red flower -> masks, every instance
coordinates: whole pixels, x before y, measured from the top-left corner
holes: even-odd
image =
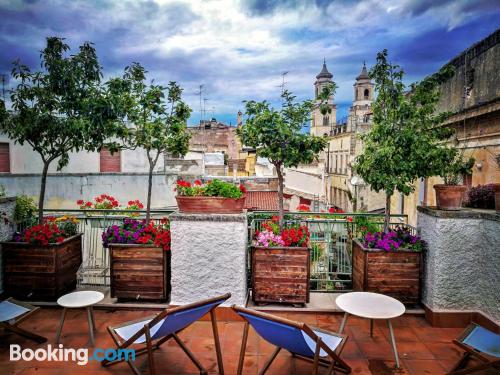
[[[82,199],[78,199],[80,200],[77,200],[76,204],[77,202],[77,205],[83,205],[84,201]]]
[[[91,207],[92,205],[93,204],[89,201],[85,203],[86,208],[87,207]]]
[[[194,181],[194,185],[199,186],[203,185],[202,184],[202,182],[198,179]]]
[[[303,212],[310,212],[310,208],[309,206],[304,204],[299,204],[301,205],[297,206],[297,210]]]
[[[247,191],[244,185],[242,184],[240,184],[239,187],[240,190],[244,195]]]
[[[352,222],[353,220],[353,218],[351,217],[347,217],[347,219],[345,219],[349,222]]]
[[[271,221],[275,222],[279,222],[279,217],[278,215],[274,215],[273,217],[272,215]]]

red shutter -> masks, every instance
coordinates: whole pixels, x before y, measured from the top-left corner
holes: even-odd
[[[311,204],[311,200],[310,199],[302,198],[304,197],[299,197],[299,200],[300,204],[310,205]]]
[[[111,152],[106,149],[102,149],[100,152],[100,173],[107,172],[121,172],[121,155],[120,151],[114,152],[112,155]]]
[[[0,143],[0,172],[9,173],[10,173],[10,150],[9,143]]]

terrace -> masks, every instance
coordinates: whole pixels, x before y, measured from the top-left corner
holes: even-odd
[[[104,300],[95,306],[95,344],[88,342],[85,309],[68,309],[61,340],[65,347],[80,348],[110,348],[115,347],[106,327],[149,316],[168,306],[180,305],[227,292],[233,293],[231,302],[335,332],[339,331],[343,312],[335,303],[337,296],[352,291],[356,271],[353,265],[353,240],[356,236],[358,217],[369,218],[375,224],[382,223],[383,215],[306,213],[298,213],[287,220],[306,224],[311,234],[311,248],[321,249],[312,252],[309,268],[310,301],[303,305],[273,303],[261,305],[252,301],[252,239],[272,213],[251,213],[236,215],[213,215],[183,214],[162,210],[152,210],[153,222],[169,215],[172,230],[171,295],[166,301],[148,301],[139,295],[134,299],[117,299],[110,296],[110,251],[102,247],[101,234],[105,228],[123,221],[123,216],[132,213],[103,210],[44,210],[47,216],[75,215],[79,217],[79,230],[82,234],[82,263],[77,272],[77,290],[99,290],[105,294]],[[421,299],[416,303],[406,305],[406,314],[392,320],[401,367],[396,368],[388,330],[384,322],[376,320],[372,338],[368,320],[351,316],[343,333],[349,336],[342,355],[354,374],[445,374],[461,356],[462,352],[453,342],[471,321],[498,332],[498,297],[494,291],[498,281],[498,259],[494,256],[500,220],[495,212],[480,210],[463,210],[455,214],[421,208],[419,215],[419,227],[413,228],[405,225],[405,215],[393,215],[390,222],[393,227],[404,225],[430,242],[423,267]],[[21,374],[66,373],[68,368],[77,373],[131,373],[125,363],[104,369],[96,360],[82,367],[73,362],[14,362],[9,360],[9,345],[14,344],[34,349],[56,344],[55,338],[61,312],[55,302],[26,298],[30,303],[43,308],[22,324],[23,328],[48,338],[47,343],[39,344],[16,335],[5,336],[0,345],[0,362],[6,373]],[[216,310],[225,374],[236,374],[244,326],[243,320],[228,308],[229,303]],[[209,317],[205,316],[178,335],[210,373],[218,373],[214,342]],[[155,366],[160,373],[192,374],[200,373],[173,341],[154,354]],[[257,374],[272,351],[272,346],[250,330],[243,370],[243,374]],[[267,374],[310,374],[311,364],[291,357],[290,353],[282,351],[269,369]],[[148,361],[145,355],[134,362],[142,373],[148,373]],[[468,246],[457,236],[458,232],[465,238],[475,237],[475,244]],[[470,278],[457,283],[457,267],[465,278],[472,277],[477,280],[472,286]],[[135,218],[141,218],[145,212],[134,211]],[[478,248],[482,251],[483,261],[478,261]],[[206,272],[202,269],[209,263],[214,265]],[[450,260],[450,250],[459,256]],[[234,238],[234,230],[245,234]],[[203,289],[197,288],[200,281],[207,286]],[[230,246],[227,240],[228,232],[232,233]],[[493,374],[495,370],[485,370],[485,374]],[[187,258],[192,268],[185,268]],[[327,373],[326,369],[320,368],[319,373]],[[485,265],[486,258],[493,263]],[[453,263],[453,269],[445,270]],[[476,364],[473,359],[468,366]],[[189,246],[184,241],[186,236]]]

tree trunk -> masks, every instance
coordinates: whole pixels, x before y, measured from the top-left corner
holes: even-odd
[[[391,204],[391,196],[393,196],[386,193],[386,203],[385,210],[384,223],[384,227],[383,229],[384,233],[387,233],[389,229],[390,218]]]
[[[50,163],[50,161],[46,162],[44,162],[44,164],[42,174],[40,192],[39,196],[38,211],[38,222],[40,225],[43,224],[43,214],[44,202],[46,186],[46,182],[48,170]]]
[[[152,180],[154,165],[152,160],[150,160],[150,164],[148,180],[148,190],[147,194],[146,213],[146,225],[148,225],[150,221],[151,200],[152,188]]]
[[[279,211],[278,216],[279,214],[279,223],[280,231],[282,231],[283,230],[284,220],[283,197],[283,188],[284,190],[283,184],[284,186],[283,177],[283,173],[281,169],[281,164],[275,166],[277,170],[278,182],[278,195]]]

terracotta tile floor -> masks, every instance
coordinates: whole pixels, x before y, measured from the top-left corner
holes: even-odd
[[[351,367],[354,374],[444,374],[461,355],[460,351],[449,341],[457,336],[463,329],[451,328],[431,328],[422,317],[406,316],[394,321],[396,338],[402,366],[399,370],[395,369],[395,364],[388,338],[386,325],[375,323],[373,339],[369,335],[369,323],[365,320],[351,317],[347,324],[346,329],[349,339],[342,356]],[[107,368],[102,367],[95,361],[81,367],[72,362],[29,362],[23,361],[13,362],[9,360],[9,345],[15,343],[24,348],[44,348],[49,344],[53,344],[61,310],[48,308],[42,310],[22,326],[48,338],[48,344],[37,344],[16,335],[8,335],[0,338],[0,375],[13,374],[132,374],[126,364],[120,364]],[[199,321],[179,335],[210,373],[217,373],[217,368],[211,329],[209,321]],[[174,342],[169,342],[163,346],[161,350],[155,352],[155,362],[159,374],[197,374],[196,369]],[[226,374],[235,374],[237,366],[243,326],[242,322],[218,322]],[[106,330],[106,326],[151,315],[151,311],[96,310],[95,315],[97,330],[95,347],[106,348],[115,347]],[[86,347],[88,338],[86,318],[84,310],[69,310],[67,316],[61,342],[66,347]],[[255,374],[274,348],[262,340],[251,330],[249,336],[244,367],[244,374]],[[339,328],[341,315],[308,313],[288,313],[275,314],[334,331]],[[292,360],[289,353],[281,352],[267,374],[309,374],[311,370],[310,364],[300,360]],[[146,374],[148,368],[146,356],[140,356],[136,361],[137,366]]]

